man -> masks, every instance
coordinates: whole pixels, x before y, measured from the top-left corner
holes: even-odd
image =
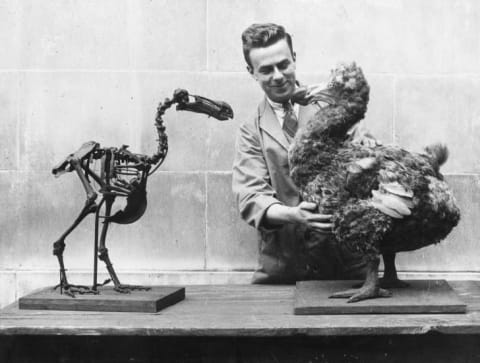
[[[253,283],[293,283],[298,280],[313,279],[355,278],[362,276],[362,264],[352,256],[345,256],[338,250],[331,236],[331,215],[317,214],[317,205],[300,200],[299,192],[289,176],[288,159],[288,148],[297,127],[301,127],[313,116],[320,106],[314,102],[316,93],[322,89],[320,85],[308,87],[302,104],[312,102],[303,106],[289,102],[298,86],[296,75],[296,55],[293,49],[291,36],[281,26],[274,24],[253,24],[243,32],[242,37],[244,55],[248,71],[259,84],[265,94],[265,98],[259,105],[253,118],[241,124],[237,137],[232,186],[243,219],[259,231],[259,263],[253,278]],[[358,130],[351,130],[352,137],[364,143],[376,143],[372,138],[361,136]],[[315,238],[305,238],[310,233],[316,234]]]

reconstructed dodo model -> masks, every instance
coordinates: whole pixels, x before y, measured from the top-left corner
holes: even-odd
[[[459,222],[460,212],[452,193],[439,170],[440,166],[447,160],[448,150],[444,145],[436,144],[426,147],[424,153],[413,153],[396,146],[386,146],[368,147],[347,142],[347,131],[364,117],[369,99],[369,87],[362,71],[355,63],[339,65],[332,71],[327,88],[318,95],[317,99],[328,103],[297,133],[289,153],[289,160],[292,178],[298,187],[304,200],[318,204],[320,213],[333,214],[333,237],[343,251],[362,256],[367,266],[366,278],[361,288],[336,293],[331,297],[348,298],[349,303],[370,298],[390,296],[390,292],[382,288],[403,285],[397,278],[394,259],[397,252],[414,250],[442,241]],[[384,257],[385,271],[382,287],[378,278],[379,257],[382,253]]]

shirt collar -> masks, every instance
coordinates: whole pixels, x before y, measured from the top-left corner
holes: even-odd
[[[279,111],[283,112],[284,110],[283,104],[281,103],[275,102],[271,100],[267,95],[266,98],[268,102],[275,111]],[[298,104],[294,103],[293,102],[293,107],[294,109],[298,109]],[[294,88],[299,88],[300,84],[297,80],[296,82],[296,87]]]
[[[267,95],[266,97],[267,101],[275,111],[283,111],[283,104],[281,103],[275,102],[271,100]]]

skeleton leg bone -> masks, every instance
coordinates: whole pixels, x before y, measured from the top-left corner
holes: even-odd
[[[138,285],[131,285],[123,284],[120,282],[109,257],[108,250],[106,247],[106,237],[108,230],[109,223],[108,218],[111,214],[111,210],[115,197],[114,195],[104,195],[105,203],[105,217],[100,238],[99,249],[99,259],[104,261],[109,274],[114,285],[114,290],[118,292],[125,293],[129,293],[134,290],[150,290],[150,287],[146,287]]]
[[[73,223],[60,237],[53,245],[53,254],[57,257],[60,268],[60,281],[58,285],[53,288],[56,289],[60,287],[61,293],[64,293],[74,298],[76,292],[81,294],[88,293],[96,294],[99,293],[86,286],[69,284],[67,279],[65,266],[64,265],[63,254],[65,247],[65,239],[83,220],[88,214],[96,212],[97,206],[95,202],[97,195],[83,173],[80,163],[76,158],[69,161],[76,171],[86,192],[87,198],[85,204],[80,213]]]

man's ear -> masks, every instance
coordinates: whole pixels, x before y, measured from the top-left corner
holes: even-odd
[[[296,52],[293,52],[292,55],[293,61],[296,62]]]
[[[247,68],[248,73],[257,81],[257,79],[254,74],[253,69],[252,67],[247,65],[246,70]]]

